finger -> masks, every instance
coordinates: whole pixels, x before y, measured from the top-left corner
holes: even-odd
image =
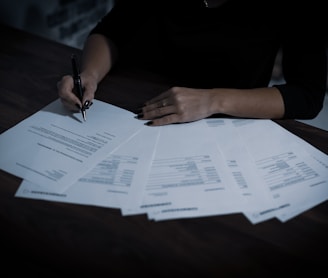
[[[159,101],[158,101],[155,103],[157,108],[162,108],[166,106],[169,106],[169,104],[167,100],[168,99],[163,99]]]
[[[164,107],[169,105],[168,100],[166,98],[162,99],[159,103],[160,107]]]
[[[180,123],[179,116],[176,114],[170,114],[165,116],[164,116],[160,118],[153,119],[150,121],[146,123],[146,125],[151,126],[161,126],[176,123]]]
[[[88,79],[84,79],[82,75],[83,93],[83,97],[82,102],[85,109],[88,109],[92,104],[92,102],[95,96],[95,93],[97,89],[97,84],[89,81],[88,83]]]
[[[89,109],[93,103],[92,101],[86,100],[83,105],[84,110],[85,109]]]
[[[159,95],[149,100],[144,103],[145,106],[155,104],[160,102],[169,97],[169,92],[167,91],[163,93],[162,93]]]
[[[142,113],[138,114],[138,118],[141,119],[149,120],[161,117],[174,113],[175,110],[173,106],[166,106],[162,107],[157,107],[154,109],[147,111],[143,111]]]
[[[63,97],[62,100],[65,104],[66,107],[73,111],[77,110],[76,109],[76,107],[82,107],[82,103],[78,97],[74,94],[68,94],[70,95],[66,95],[64,99]]]
[[[153,103],[151,104],[145,105],[147,106],[142,107],[142,111],[145,113],[150,112],[157,113],[161,113],[159,114],[164,115],[164,113],[167,113],[171,111],[171,110],[166,109],[162,109],[164,108],[172,106],[169,102],[168,99],[165,98],[161,100]]]
[[[57,81],[58,94],[64,106],[68,109],[72,111],[76,111],[78,105],[81,108],[82,104],[78,97],[74,94],[73,89],[73,80],[71,76],[67,75],[66,74],[58,83]]]
[[[69,110],[73,112],[76,112],[80,110],[81,108],[80,104],[76,103],[75,105],[72,105],[72,103],[67,101],[67,100],[60,98],[61,101],[64,107]]]
[[[89,90],[85,90],[83,97],[82,104],[83,102],[83,106],[86,110],[87,109],[93,104],[94,94],[93,92]]]

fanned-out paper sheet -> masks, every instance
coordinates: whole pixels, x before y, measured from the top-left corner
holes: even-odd
[[[121,209],[122,216],[147,213],[148,218],[153,221],[241,213],[253,224],[274,218],[284,222],[323,202],[328,199],[328,156],[301,139],[270,120],[233,119],[229,118],[211,118],[190,123],[155,127],[145,126],[143,121],[137,120],[131,112],[97,100],[88,113],[87,122],[81,122],[79,116],[67,112],[57,100],[15,126],[0,135],[0,147],[1,151],[0,168],[23,179],[21,185],[14,196],[18,197]]]
[[[42,109],[0,135],[0,168],[5,171],[55,192],[60,193],[67,189],[83,175],[138,131],[143,126],[141,122],[133,118],[134,113],[94,99],[92,113],[88,113],[86,122],[81,121],[79,113],[71,113],[64,108],[59,98]]]

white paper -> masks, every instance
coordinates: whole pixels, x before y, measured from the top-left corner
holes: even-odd
[[[75,182],[89,170],[106,157],[122,143],[128,139],[140,129],[143,125],[142,121],[134,119],[134,113],[94,99],[92,108],[87,111],[87,122],[82,122],[80,113],[72,114],[64,108],[59,98],[42,109],[0,135],[0,168],[5,171],[36,184],[44,187],[53,192],[62,192]]]
[[[144,121],[136,120],[132,113],[97,100],[88,113],[87,123],[79,121],[80,115],[69,113],[56,101],[0,136],[0,145],[1,151],[0,166],[6,170],[24,178],[15,196],[53,201],[100,206],[121,209],[122,215],[146,213],[149,219],[157,221],[172,219],[239,213],[243,213],[250,222],[255,224],[275,217],[284,222],[328,199],[328,156],[301,139],[270,120],[232,119],[206,119],[190,123],[155,127],[144,126]],[[66,169],[67,173],[52,183],[40,174],[48,168],[61,167]],[[72,163],[90,148],[98,145],[99,151],[83,156],[83,163]],[[38,173],[23,172],[16,164],[23,161]],[[75,148],[66,146],[70,140]],[[75,160],[62,154],[72,154]],[[98,142],[101,138],[110,142]]]
[[[273,204],[272,199],[265,188],[262,185],[262,180],[257,174],[257,170],[243,141],[234,125],[235,119],[225,118],[211,118],[206,120],[206,124],[213,134],[213,138],[216,142],[220,151],[224,157],[230,174],[234,179],[237,185],[238,190],[242,197],[247,203],[247,210],[253,210],[262,208]]]
[[[287,209],[283,210],[276,214],[276,216],[280,221],[285,222],[310,209],[320,204],[328,199],[328,189],[327,191],[328,183],[328,156],[324,153],[317,149],[311,145],[306,143],[300,138],[294,135],[290,135],[296,137],[295,140],[298,140],[299,142],[309,154],[311,156],[318,162],[317,168],[321,168],[322,170],[321,174],[323,179],[326,181],[326,187],[322,186],[321,186],[320,190],[315,189],[309,192],[305,195],[299,195],[298,204],[294,206],[287,210]]]
[[[155,128],[145,127],[121,146],[104,160],[96,165],[95,167],[62,193],[57,193],[46,191],[44,187],[36,185],[24,180],[14,196],[18,197],[40,199],[52,201],[57,201],[70,203],[83,204],[114,208],[123,208],[128,211],[130,207],[140,206],[142,198],[143,185],[148,176],[159,129]]]
[[[236,190],[234,182],[227,173],[225,163],[208,129],[203,120],[187,124],[163,126],[161,130],[157,147],[151,168],[150,175],[145,188],[142,207],[140,212],[147,212],[149,219],[160,220],[187,217],[193,217],[217,214],[223,214],[239,212],[244,204],[240,196]]]
[[[272,121],[268,120],[236,120],[235,125],[240,135],[257,168],[257,173],[262,180],[262,183],[270,195],[275,204],[272,208],[269,206],[258,211],[252,211],[244,212],[245,216],[254,224],[271,218],[281,214],[285,211],[292,210],[300,206],[305,206],[306,196],[313,195],[328,197],[328,182],[327,171],[306,149],[307,142],[302,142],[299,138],[283,129]],[[327,159],[327,155],[323,156]]]

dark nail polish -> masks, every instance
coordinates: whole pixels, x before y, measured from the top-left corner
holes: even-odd
[[[143,118],[144,114],[142,113],[140,113],[137,115],[137,119],[139,119]]]
[[[149,121],[144,124],[148,126],[149,126],[153,125],[153,121]]]
[[[87,109],[91,106],[91,102],[87,100],[86,100],[83,105],[84,110],[85,109]]]
[[[139,108],[136,110],[136,114],[140,114],[144,112],[143,111],[142,108]]]
[[[77,103],[75,105],[79,111],[80,109],[81,111],[81,106]]]
[[[89,102],[89,104],[87,108],[90,108],[92,106],[93,102]]]

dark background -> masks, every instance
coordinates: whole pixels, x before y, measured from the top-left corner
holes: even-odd
[[[14,5],[12,0],[0,0],[0,23],[4,23],[17,28],[75,47],[82,48],[84,40],[92,27],[97,23],[99,19],[111,9],[115,0],[48,0],[44,1],[36,0],[14,0]]]
[[[4,23],[8,25],[64,44],[70,46],[82,49],[86,37],[91,29],[113,6],[115,0],[48,0],[44,1],[38,0],[0,0],[0,24]],[[328,131],[328,90],[327,92],[322,112],[313,120],[303,120],[301,121]],[[280,52],[277,57],[275,66],[273,70],[271,84],[278,84],[283,82],[280,63],[281,57]],[[327,88],[328,86],[328,78],[327,80]],[[325,33],[328,35],[328,31]]]

